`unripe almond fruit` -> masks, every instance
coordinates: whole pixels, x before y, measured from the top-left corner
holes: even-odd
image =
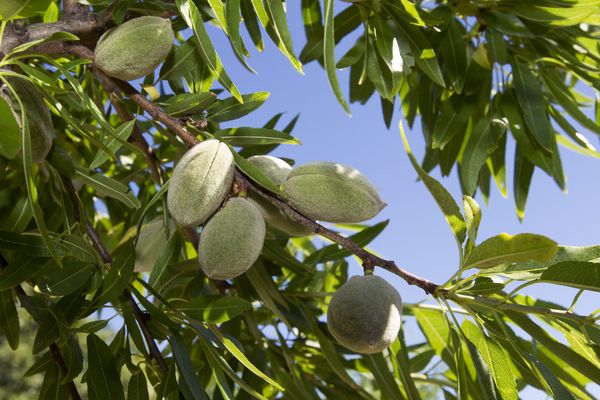
[[[332,297],[327,310],[327,326],[332,336],[343,346],[357,353],[369,354],[384,351],[396,338],[400,330],[402,304],[401,297],[395,288],[382,278],[372,275],[365,276],[354,276],[337,290]]]
[[[159,64],[165,60],[173,45],[174,35],[169,19],[153,16],[142,16],[128,21],[108,31],[101,36],[95,50],[95,64],[108,75],[123,80],[131,80],[143,77],[154,71]]]
[[[308,228],[292,220],[281,210],[257,194],[250,193],[248,199],[253,202],[261,212],[267,223],[272,227],[279,231],[291,236],[306,236],[312,233]],[[249,157],[247,160],[256,167],[276,185],[282,185],[286,180],[292,168],[287,162],[276,157],[261,155]]]
[[[23,104],[31,139],[32,162],[36,163],[40,163],[44,161],[52,146],[54,137],[55,136],[50,112],[43,99],[42,95],[33,83],[25,79],[12,76],[5,76],[5,78]],[[8,88],[2,94],[3,99],[8,103],[19,126],[22,127],[21,111],[21,107],[19,103],[12,92]]]
[[[201,233],[198,248],[198,260],[203,271],[211,279],[223,280],[235,278],[248,270],[258,258],[263,246],[265,235],[265,222],[259,210],[247,199],[238,197],[229,199],[225,204],[208,222]]]
[[[329,162],[313,162],[301,166],[292,170],[289,175],[284,187],[285,192],[289,199],[291,205],[309,218],[330,222],[349,223],[361,222],[370,219],[379,213],[386,205],[380,198],[376,190],[366,177],[357,170],[346,165]]]
[[[167,203],[169,211],[178,224],[187,227],[200,225],[206,221],[217,209],[230,191],[232,185],[235,165],[232,153],[226,145],[216,140],[207,140],[196,145],[185,153],[174,169],[167,196]]]

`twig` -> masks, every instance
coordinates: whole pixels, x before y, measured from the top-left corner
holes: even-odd
[[[74,209],[75,219],[79,218],[79,222],[84,224],[94,247],[104,262],[108,264],[112,263],[112,258],[109,252],[103,244],[99,236],[87,218],[82,218],[78,197],[71,181],[67,178],[63,176],[63,183],[66,188],[72,203]],[[158,364],[162,372],[166,373],[168,369],[167,365],[146,323],[146,317],[135,301],[130,291],[125,288],[123,294],[131,308],[143,334],[151,356]]]
[[[54,341],[49,346],[50,354],[51,352],[52,357],[59,367],[64,377],[68,375],[68,369],[58,346]],[[68,381],[70,382],[65,383],[68,387],[72,400],[81,400],[81,397],[75,384],[73,380]],[[21,285],[16,285],[14,288],[19,298],[27,295]],[[1,254],[0,257],[0,270],[7,266],[7,262]],[[40,322],[34,319],[38,324],[39,327]]]
[[[377,266],[389,271],[403,278],[408,284],[420,287],[427,293],[440,295],[445,289],[440,288],[437,284],[409,272],[397,266],[393,261],[385,260],[365,250],[350,239],[344,237],[306,217],[298,212],[283,200],[272,194],[258,187],[239,171],[236,170],[235,180],[242,186],[251,188],[267,200],[286,213],[290,218],[308,228],[313,232],[331,240],[350,251],[362,260],[364,268],[371,269]],[[180,121],[167,114],[159,107],[148,100],[128,83],[112,79],[99,71],[97,73],[109,88],[118,87],[145,111],[158,121],[162,123],[174,133],[185,143],[189,146],[193,146],[201,142],[196,137],[189,133]],[[81,57],[93,60],[93,53],[81,45],[70,45],[68,51]]]
[[[94,43],[102,32],[107,28],[112,16],[112,7],[109,7],[99,14],[91,13],[75,13],[71,15],[67,15],[62,19],[54,23],[38,23],[20,27],[12,25],[7,25],[0,46],[0,57],[4,57],[9,52],[16,47],[22,44],[33,41],[50,38],[53,34],[60,32],[67,32],[78,36],[82,42],[87,44]],[[65,47],[69,42],[53,42],[45,43],[28,50],[28,52],[41,52],[49,54],[66,54]]]

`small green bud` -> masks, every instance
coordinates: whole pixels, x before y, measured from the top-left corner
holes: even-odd
[[[309,218],[330,222],[349,223],[361,222],[370,219],[379,213],[386,205],[380,198],[374,186],[358,170],[345,165],[328,162],[313,162],[301,166],[292,170],[284,186],[285,192],[289,199],[291,205]]]
[[[95,64],[108,75],[123,80],[131,80],[143,77],[154,71],[159,64],[165,60],[173,45],[174,35],[169,19],[153,16],[143,16],[128,21],[104,33],[99,40],[95,50]]]
[[[374,275],[354,276],[338,289],[332,297],[327,310],[327,322],[328,328],[333,337],[343,346],[357,353],[369,354],[381,352],[391,344],[396,338],[400,330],[402,304],[401,297],[394,287],[382,278]]]
[[[198,260],[203,271],[211,279],[223,280],[235,278],[248,270],[258,258],[262,250],[265,236],[265,222],[259,210],[247,199],[238,197],[229,199],[222,208],[208,222],[201,233],[198,248]]]

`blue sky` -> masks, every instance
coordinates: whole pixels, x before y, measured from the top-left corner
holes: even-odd
[[[369,246],[378,254],[417,274],[439,283],[445,282],[457,269],[458,258],[454,239],[440,211],[422,183],[418,182],[403,148],[397,126],[401,116],[397,109],[390,131],[382,121],[379,99],[375,95],[367,105],[351,105],[353,117],[348,117],[339,105],[330,89],[323,69],[315,62],[305,66],[305,75],[298,74],[284,56],[265,37],[266,49],[262,54],[252,47],[249,62],[259,75],[252,75],[236,60],[222,32],[208,28],[226,69],[242,93],[268,91],[272,94],[263,107],[249,116],[230,125],[260,126],[276,113],[285,111],[283,124],[300,112],[300,118],[293,134],[304,143],[300,146],[280,146],[272,155],[294,158],[299,164],[319,160],[333,161],[352,165],[371,179],[388,205],[372,222],[390,219],[389,227]],[[597,208],[600,191],[597,179],[600,161],[577,154],[563,148],[561,154],[567,178],[568,194],[563,193],[548,176],[539,170],[535,172],[524,221],[519,223],[512,198],[512,161],[515,143],[510,141],[507,156],[509,197],[505,200],[493,186],[489,205],[484,205],[480,195],[476,199],[482,204],[483,216],[478,241],[502,232],[514,233],[527,232],[543,234],[565,245],[588,245],[599,244],[600,213]],[[525,293],[568,306],[576,290],[540,284],[526,289]],[[290,2],[289,21],[296,54],[303,48],[304,38],[299,3]],[[405,302],[416,302],[425,298],[422,290],[409,286],[396,276],[381,270],[375,272],[387,279],[399,290]],[[580,298],[576,311],[588,314],[600,306],[600,295],[588,292]],[[411,130],[406,127],[412,149],[420,160],[425,146],[418,122]],[[461,193],[455,171],[450,178],[441,178],[436,169],[432,175],[440,180],[456,199],[460,199]],[[347,99],[348,71],[339,71],[340,81]],[[346,38],[337,54],[338,59],[354,41]],[[595,146],[599,143],[594,135],[582,131]],[[351,270],[356,274],[362,271],[355,262]],[[529,391],[528,398],[545,398]],[[415,331],[417,327],[409,326],[408,335]]]

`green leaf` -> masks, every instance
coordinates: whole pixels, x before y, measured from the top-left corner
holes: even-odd
[[[382,394],[382,398],[398,400],[407,399],[399,389],[395,379],[389,368],[385,359],[381,353],[376,353],[374,354],[368,354],[364,356],[364,360],[370,371],[373,375]]]
[[[474,245],[477,237],[477,235],[479,226],[482,218],[482,214],[481,209],[479,205],[471,196],[463,195],[463,206],[466,223],[467,230],[469,238]]]
[[[519,220],[523,220],[525,213],[525,207],[530,187],[532,177],[534,170],[534,165],[520,152],[517,146],[515,150],[514,189],[514,196],[517,213]]]
[[[21,134],[19,125],[10,107],[3,97],[0,96],[0,129],[3,133],[0,137],[0,155],[9,159],[15,158],[21,148]]]
[[[411,375],[411,371],[413,370],[413,364],[411,359],[410,359],[404,336],[404,327],[402,327],[399,333],[397,341],[390,347],[390,349],[397,359],[399,366],[399,374],[404,386],[407,396],[411,400],[422,400],[414,380]]]
[[[269,377],[261,371],[253,364],[247,358],[235,343],[228,338],[224,336],[221,332],[213,328],[211,331],[217,336],[228,351],[243,365],[253,373],[260,378],[277,389],[283,391],[285,390],[280,384]]]
[[[265,26],[269,31],[271,28],[275,35],[275,41],[281,51],[288,59],[294,68],[299,72],[303,74],[302,64],[298,60],[294,54],[291,37],[286,18],[286,12],[283,0],[270,0],[264,2],[264,4],[269,16],[269,25]]]
[[[93,275],[95,266],[92,264],[87,264],[76,261],[71,262],[64,262],[62,268],[55,270],[51,270],[50,273],[45,276],[44,284],[40,285],[42,290],[53,296],[65,296],[76,291],[84,285],[90,278]]]
[[[15,251],[20,254],[41,257],[50,257],[51,255],[50,251],[47,247],[44,240],[40,234],[32,233],[27,233],[19,234],[12,232],[6,232],[0,231],[0,249],[11,251]],[[58,256],[65,256],[70,255],[68,251],[54,241],[52,241],[54,247],[56,248]]]
[[[25,255],[21,255],[9,264],[0,274],[0,291],[7,290],[24,282],[32,277],[36,274],[40,273],[48,269],[58,268],[58,266],[52,258],[33,257]]]
[[[447,30],[445,35],[440,44],[440,52],[449,78],[455,91],[460,94],[464,84],[464,78],[467,67],[467,62],[466,43],[463,36],[464,34],[462,26],[457,20],[453,19]]]
[[[170,340],[176,362],[181,375],[194,399],[195,400],[208,399],[208,398],[195,372],[190,356],[190,352],[185,343],[176,331],[171,331]]]
[[[127,400],[149,400],[149,396],[148,392],[147,383],[144,373],[141,369],[136,369],[134,373],[132,374],[128,384]]]
[[[27,227],[33,216],[31,208],[27,197],[21,197],[16,203],[8,216],[4,218],[4,219],[0,225],[0,230],[4,231],[8,231],[18,233],[22,233]]]
[[[405,149],[413,167],[431,194],[442,211],[453,232],[459,247],[466,238],[466,224],[458,206],[452,197],[448,192],[438,181],[433,178],[422,168],[414,157],[408,143],[403,127],[401,122],[399,126]]]
[[[514,323],[538,341],[557,357],[571,367],[594,382],[599,384],[600,380],[600,370],[593,364],[585,358],[567,346],[559,342],[549,335],[543,328],[536,324],[528,317],[519,313],[511,311],[503,311]]]
[[[70,398],[70,396],[67,385],[61,384],[62,375],[61,370],[54,365],[50,365],[46,370],[43,382],[39,390],[39,399],[50,400],[60,400]]]
[[[343,96],[337,76],[335,57],[334,52],[335,48],[334,33],[334,0],[324,0],[324,30],[323,57],[326,71],[330,85],[338,101],[349,116],[351,113],[349,106]]]
[[[241,5],[240,0],[233,0],[225,2],[225,14],[227,30],[230,42],[238,59],[250,72],[255,73],[255,72],[248,64],[245,58],[248,53],[245,47],[240,33],[241,11]]]
[[[236,163],[237,167],[249,178],[260,186],[280,196],[280,197],[284,197],[283,193],[279,186],[276,185],[267,177],[256,167],[238,154],[232,147],[230,147]]]
[[[533,135],[537,143],[548,152],[552,152],[555,139],[551,125],[547,114],[541,86],[537,79],[528,66],[521,63],[513,59],[511,62],[513,73],[513,84],[515,88],[516,96],[517,101],[522,111],[522,116],[530,131]]]
[[[163,64],[157,81],[166,80],[173,81],[177,81],[186,75],[205,65],[197,49],[196,40],[193,36],[179,46],[173,46],[172,50]]]
[[[474,248],[464,264],[463,269],[476,268],[483,269],[490,268],[505,263],[529,261],[529,260],[542,261],[546,261],[552,258],[556,253],[558,249],[557,243],[546,237],[539,235],[526,233],[513,235],[502,233],[502,234],[489,238]]]
[[[188,302],[181,305],[176,305],[177,309],[183,312],[192,318],[197,320],[215,324],[219,324],[234,318],[244,312],[253,308],[250,302],[239,297],[215,295],[208,295],[191,298]]]
[[[117,363],[110,349],[99,337],[94,334],[90,334],[87,338],[88,362],[87,378],[88,394],[90,400],[124,400],[123,387],[121,383],[119,372],[117,368]]]
[[[12,350],[16,350],[19,346],[20,332],[20,325],[17,310],[14,301],[12,289],[0,290],[0,332],[3,332],[9,345]]]
[[[174,117],[180,117],[194,114],[204,110],[216,101],[217,101],[216,96],[213,92],[203,92],[199,93],[186,93],[172,96],[162,103],[163,108],[165,112]],[[240,104],[235,99],[234,98],[236,104]]]
[[[179,246],[179,234],[173,233],[165,245],[162,249],[158,258],[152,268],[148,282],[150,286],[159,289],[169,274],[168,267],[169,263],[177,261]]]
[[[435,148],[444,149],[457,134],[461,135],[467,130],[467,126],[471,112],[471,106],[465,101],[467,97],[463,96],[454,95],[443,103],[441,114],[436,122],[432,136],[432,142],[431,146],[434,150]]]
[[[177,0],[176,3],[180,13],[186,23],[191,29],[197,40],[197,47],[202,58],[220,83],[241,103],[243,102],[241,94],[226,72],[206,30],[201,14],[195,4],[189,0]]]
[[[482,334],[478,343],[477,347],[485,362],[500,394],[502,399],[511,400],[518,400],[519,396],[517,390],[517,385],[512,371],[510,359],[499,344],[490,337]]]
[[[131,242],[130,241],[118,248],[113,257],[113,261],[108,271],[103,280],[101,290],[99,290],[94,298],[93,303],[97,305],[102,305],[108,301],[115,301],[118,297],[128,285],[132,275],[135,261],[135,251]]]
[[[491,144],[490,129],[490,123],[488,119],[482,118],[476,125],[471,132],[470,137],[462,154],[459,164],[459,172],[464,192],[468,195],[474,195],[479,179],[481,169],[485,164],[488,157],[488,150]]]
[[[99,196],[105,196],[113,198],[131,208],[140,208],[141,204],[129,187],[107,176],[100,174],[89,174],[85,171],[78,169],[77,171],[77,177],[83,181],[83,182],[96,190]]]
[[[550,266],[540,275],[540,280],[547,282],[565,286],[569,286],[589,290],[600,291],[600,263],[579,261],[565,261]]]
[[[214,133],[214,136],[220,140],[226,142],[232,146],[264,145],[273,144],[301,144],[299,140],[287,133],[272,129],[245,127],[238,127],[234,128],[223,129]]]
[[[215,122],[221,122],[233,120],[240,118],[252,112],[261,106],[266,101],[270,94],[269,92],[254,92],[256,93],[247,94],[242,96],[243,102],[240,103],[236,98],[219,99],[206,108],[207,116],[207,120]]]
[[[112,153],[116,153],[123,145],[127,140],[131,134],[135,125],[135,120],[131,120],[122,124],[115,129],[114,135],[108,138],[105,144]],[[89,167],[90,170],[97,168],[104,164],[110,157],[110,155],[102,150],[99,150]]]
[[[527,4],[517,3],[511,8],[515,14],[523,18],[533,21],[537,23],[546,24],[553,26],[569,26],[576,25],[586,20],[586,18],[596,12],[595,2],[584,1],[582,2],[569,2],[569,7],[548,7],[531,4]]]
[[[79,375],[83,369],[83,361],[84,359],[82,351],[76,336],[70,335],[65,343],[59,347],[61,354],[62,355],[66,366],[67,372],[66,376],[63,377],[62,382],[64,384],[74,380]]]

